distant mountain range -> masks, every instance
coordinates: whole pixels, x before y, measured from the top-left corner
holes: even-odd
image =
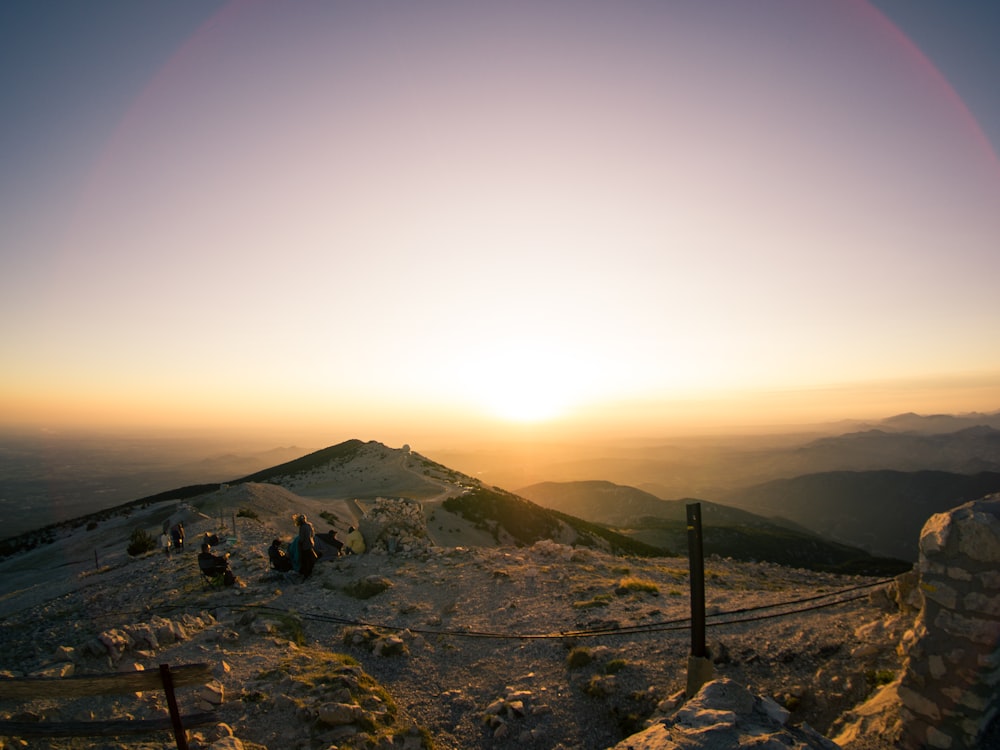
[[[694,488],[694,494],[722,501],[730,492],[772,480],[825,472],[885,470],[908,472],[931,470],[963,474],[1000,471],[1000,429],[989,424],[976,424],[951,432],[937,432],[948,424],[964,424],[970,418],[901,416],[880,423],[882,427],[897,428],[924,425],[924,430],[871,429],[815,439],[799,444],[760,449],[752,443],[712,447],[700,453],[690,453],[679,461],[674,452],[663,450],[664,458],[657,464],[651,456],[629,483],[660,497],[676,497],[678,487]],[[984,415],[983,421],[992,423],[1000,420],[997,415]]]
[[[975,426],[948,433],[888,432],[880,430],[872,430],[816,440],[788,453],[788,463],[792,466],[808,467],[808,474],[820,471],[890,469],[902,471],[936,470],[970,474],[986,471],[1000,471],[1000,430],[987,426]]]
[[[917,544],[922,527],[931,515],[948,510],[967,501],[1000,491],[1000,472],[982,472],[972,475],[940,471],[905,472],[889,470],[825,472],[772,481],[726,494],[719,499],[731,506],[770,517],[781,517],[833,540],[862,547],[874,554],[916,561],[918,553]]]
[[[984,426],[1000,430],[1000,412],[984,413],[971,413],[959,415],[942,414],[924,415],[909,412],[890,417],[874,423],[870,428],[898,432],[912,432],[928,434],[955,432],[971,427]]]
[[[728,531],[729,544],[741,548],[737,551],[725,545],[718,531],[712,544],[718,554],[747,558],[745,535],[760,534],[760,546],[774,545],[762,559],[787,562],[788,556],[799,557],[799,550],[792,540],[810,540],[805,549],[815,540],[863,550],[869,555],[915,562],[918,555],[918,541],[921,529],[930,516],[1000,490],[1000,472],[982,472],[972,475],[938,471],[906,472],[885,470],[858,472],[824,472],[768,482],[723,494],[714,503],[702,500],[704,525],[715,528],[742,529],[740,536]],[[662,522],[679,524],[685,520],[685,506],[694,499],[664,500],[640,489],[599,481],[542,483],[522,488],[517,492],[545,506],[605,524],[652,544],[683,544],[683,534]],[[838,559],[846,553],[840,549],[819,555],[825,559]],[[675,535],[650,533],[649,528],[670,529]],[[776,559],[783,547],[789,553],[781,560]]]
[[[662,499],[695,497],[703,504],[707,551],[740,559],[767,559],[785,564],[830,566],[884,557],[915,561],[920,529],[929,516],[1000,489],[1000,413],[953,416],[902,414],[836,437],[779,436],[709,440],[663,445],[618,443],[580,450],[554,468],[555,474],[591,478],[527,483],[516,495],[413,452],[355,439],[295,458],[289,448],[243,457],[217,454],[209,461],[186,461],[173,471],[156,443],[133,450],[126,444],[111,444],[107,457],[94,446],[60,445],[58,453],[46,444],[0,442],[0,524],[12,534],[28,529],[49,531],[25,535],[40,543],[62,524],[98,523],[110,513],[202,496],[223,486],[250,483],[277,484],[306,499],[404,497],[437,504],[438,511],[477,529],[482,543],[531,543],[533,528],[544,537],[587,544],[644,554],[665,550],[685,554],[684,500]],[[143,487],[168,476],[197,481],[116,505],[107,501],[126,486]],[[284,461],[225,482],[206,481],[232,469],[259,467],[265,457]],[[115,453],[127,456],[125,476],[115,475]],[[47,466],[43,456],[58,457],[58,466]]]
[[[683,557],[687,552],[687,505],[696,503],[700,504],[703,532],[704,554],[744,560],[767,561],[794,567],[877,573],[899,572],[910,567],[909,563],[876,558],[858,547],[832,541],[785,519],[769,518],[725,505],[693,499],[663,500],[639,489],[601,481],[558,483],[546,482],[519,489],[518,493],[546,507],[610,526],[620,533],[655,546],[672,550]]]

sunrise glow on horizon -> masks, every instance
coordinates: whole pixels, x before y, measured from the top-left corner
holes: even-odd
[[[1000,305],[1000,163],[986,134],[946,80],[903,33],[866,1],[818,5],[782,0],[766,4],[538,2],[471,4],[443,1],[426,3],[215,3],[213,13],[180,21],[169,54],[144,78],[69,188],[66,156],[90,135],[86,119],[63,123],[65,149],[15,161],[3,185],[0,426],[197,426],[318,431],[331,423],[375,431],[556,424],[569,431],[608,429],[651,431],[676,425],[785,423],[914,412],[1000,410]],[[100,91],[90,107],[108,106]]]

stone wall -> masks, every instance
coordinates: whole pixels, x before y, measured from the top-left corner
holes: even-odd
[[[907,656],[898,691],[901,702],[902,736],[898,746],[904,750],[942,749],[957,750],[980,748],[985,731],[1000,709],[1000,521],[1000,494],[994,494],[931,517],[922,529],[918,567],[924,603],[912,629],[904,637],[901,647]]]

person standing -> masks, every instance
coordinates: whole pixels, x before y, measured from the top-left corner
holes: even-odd
[[[317,557],[314,540],[314,527],[308,520],[306,514],[300,514],[295,517],[295,522],[298,527],[298,549],[299,571],[304,578],[310,577]]]
[[[160,536],[160,545],[164,552],[165,556],[169,557],[170,553],[171,541],[166,531],[163,531]]]

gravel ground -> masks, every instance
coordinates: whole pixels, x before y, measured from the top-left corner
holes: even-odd
[[[526,747],[553,748],[608,748],[633,731],[685,688],[690,639],[685,620],[690,614],[686,560],[625,558],[543,542],[528,548],[436,548],[412,557],[369,554],[321,561],[308,581],[275,580],[267,570],[266,546],[283,528],[268,519],[247,523],[232,550],[234,568],[246,587],[207,591],[199,579],[193,549],[167,558],[159,553],[79,576],[46,599],[34,587],[10,587],[0,602],[6,616],[0,627],[5,669],[24,675],[54,661],[59,646],[74,647],[78,673],[142,664],[210,662],[228,696],[217,712],[241,740],[273,748],[327,748],[348,742],[316,727],[315,712],[321,697],[299,693],[295,675],[345,653],[382,686],[398,708],[399,724],[420,727],[438,749]],[[714,559],[706,561],[707,636],[716,675],[729,677],[791,709],[792,718],[832,737],[839,717],[900,669],[895,647],[906,624],[874,580]],[[99,632],[162,617],[196,616],[211,613],[179,643],[128,653],[116,665],[85,653]],[[519,699],[522,710],[491,719],[491,704]],[[359,582],[386,589],[366,599],[348,591]],[[29,710],[60,713],[53,706],[1,707],[8,714]],[[816,609],[847,589],[854,601]],[[890,748],[888,739],[871,738],[864,750]],[[205,530],[196,524],[188,529],[189,540]]]

